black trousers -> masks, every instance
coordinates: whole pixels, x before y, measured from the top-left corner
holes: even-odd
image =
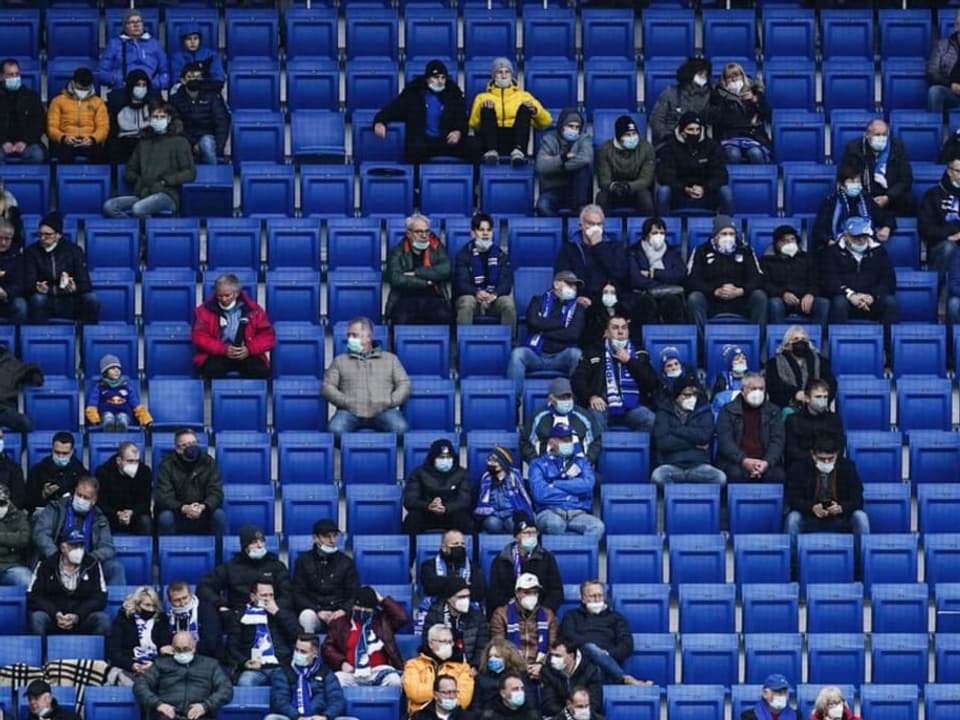
[[[485,108],[481,110],[479,135],[481,146],[480,151],[484,153],[492,149],[497,150],[499,154],[508,154],[514,149],[519,149],[525,153],[529,141],[531,124],[531,111],[522,105],[517,112],[514,125],[509,127],[498,127],[496,112],[493,108]]]

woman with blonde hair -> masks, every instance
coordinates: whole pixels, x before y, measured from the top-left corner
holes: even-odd
[[[157,593],[151,586],[141,586],[134,589],[125,599],[114,621],[108,644],[107,658],[112,666],[107,683],[132,687],[136,678],[150,668],[158,653],[172,653],[170,623],[168,617],[161,610],[161,603]]]
[[[483,650],[475,679],[474,693],[471,709],[478,712],[497,703],[499,694],[498,685],[499,679],[504,673],[511,672],[520,674],[523,679],[527,697],[535,697],[526,671],[527,665],[516,646],[504,639],[491,639]]]
[[[12,224],[14,229],[14,235],[13,242],[11,247],[19,253],[24,244],[23,227],[20,210],[17,199],[9,190],[5,188],[2,176],[0,176],[0,219],[6,220]]]
[[[725,152],[728,163],[735,164],[747,163],[762,164],[771,162],[773,154],[773,144],[765,125],[773,120],[771,110],[764,96],[762,84],[749,78],[741,65],[737,63],[729,63],[724,66],[720,80],[711,95],[709,108],[706,113],[709,122],[713,127],[714,139],[721,144]]]
[[[815,701],[814,707],[809,720],[862,720],[853,714],[852,710],[847,704],[840,689],[835,686],[826,686],[820,690]]]

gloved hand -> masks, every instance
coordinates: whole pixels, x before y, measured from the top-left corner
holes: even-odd
[[[630,191],[628,183],[620,181],[615,181],[610,184],[610,193],[617,199],[624,199],[629,195]]]

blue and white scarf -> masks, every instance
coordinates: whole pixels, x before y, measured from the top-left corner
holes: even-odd
[[[170,626],[171,634],[178,632],[189,632],[193,637],[196,642],[199,638],[198,625],[198,598],[192,594],[189,604],[183,608],[176,609],[171,606],[169,610]]]
[[[432,605],[438,597],[425,594],[422,598],[415,615],[414,630],[415,634],[422,634],[423,626],[427,613]],[[438,577],[447,577],[449,572],[446,560],[441,552],[438,552],[434,559],[435,570]],[[469,586],[471,575],[470,561],[466,560],[463,567],[458,570],[457,573]]]
[[[274,644],[269,628],[267,611],[260,607],[248,605],[240,621],[244,625],[255,625],[255,636],[251,651],[253,655],[255,650],[261,664],[277,664]]]
[[[507,622],[506,631],[507,637],[517,648],[521,648],[520,621],[516,600],[510,600],[506,608]],[[538,655],[546,655],[548,648],[548,639],[549,623],[544,608],[540,605],[536,609],[537,617],[537,635]]]
[[[355,671],[359,671],[361,675],[368,674],[371,668],[371,662],[370,657],[373,652],[382,648],[383,644],[380,640],[372,626],[373,620],[373,615],[371,612],[361,625],[355,651],[354,665]]]
[[[92,528],[95,512],[93,508],[82,518],[76,514],[73,508],[71,496],[66,505],[62,532],[65,536],[71,531],[81,526],[84,537],[84,548],[86,554],[91,551]]]
[[[847,219],[852,216],[858,216],[871,219],[863,193],[854,200],[852,206],[849,198],[843,190],[838,191],[832,218],[833,237],[838,238],[842,236],[844,232],[844,226]]]
[[[155,616],[145,621],[137,612],[134,616],[138,638],[138,646],[133,649],[134,660],[140,663],[153,660],[157,655],[157,649],[152,637],[152,633],[155,620]]]
[[[613,356],[614,352],[611,344],[608,340],[605,346],[605,371],[606,399],[608,407],[608,413],[612,415],[621,415],[639,406],[640,398],[638,385],[625,364],[617,362]],[[626,350],[632,359],[636,353],[633,344],[628,339]]]
[[[476,244],[471,243],[473,282],[476,289],[494,293],[499,279],[500,267],[499,263],[501,251],[497,245],[493,244],[486,253],[482,253],[477,249]],[[483,261],[486,254],[486,263]]]
[[[296,686],[294,690],[294,700],[299,716],[305,716],[310,715],[312,695],[310,684],[310,679],[318,674],[322,665],[322,658],[318,655],[313,664],[306,667],[301,667],[294,664],[291,665],[296,677]]]
[[[944,211],[944,222],[955,222],[960,220],[960,196],[950,193],[949,196],[949,200],[942,201],[941,206],[941,210]]]
[[[873,173],[874,177],[878,175],[884,178],[886,182],[886,173],[892,144],[889,140],[877,157],[875,167]]]
[[[542,300],[539,316],[543,318],[549,318],[552,312],[554,302],[558,299],[555,293],[552,290],[545,293]],[[564,303],[561,313],[561,317],[564,327],[568,327],[574,316],[576,311],[577,305],[576,298]],[[543,338],[542,333],[536,333],[527,340],[528,347],[538,354],[542,353]]]

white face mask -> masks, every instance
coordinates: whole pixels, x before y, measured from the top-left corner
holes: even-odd
[[[742,90],[744,86],[744,82],[741,80],[736,80],[727,83],[726,86],[727,90],[734,94],[739,95]]]
[[[671,379],[675,379],[679,377],[682,373],[682,368],[678,368],[674,370],[664,371],[666,376]]]
[[[815,461],[815,464],[817,471],[825,475],[832,473],[835,467],[835,463],[829,462]]]
[[[828,717],[834,720],[838,720],[843,717],[844,713],[844,708],[843,704],[838,704],[840,705],[835,705],[828,708]]]
[[[74,548],[69,550],[67,554],[68,559],[72,564],[77,565],[81,564],[85,554],[84,548],[80,547],[81,548]]]
[[[765,393],[763,390],[752,390],[744,396],[747,403],[753,407],[758,407],[764,403]]]
[[[564,285],[561,290],[561,300],[569,302],[577,297],[577,290],[574,288],[567,285]]]
[[[795,256],[799,249],[797,244],[792,242],[788,242],[781,246],[781,253],[786,256],[791,257]]]
[[[79,89],[75,89],[75,93],[78,98],[82,100],[86,99],[92,95],[92,89],[85,89],[81,90]]]
[[[722,234],[718,236],[717,245],[719,250],[724,253],[729,253],[734,250],[736,242],[736,238],[735,234]]]
[[[537,607],[539,601],[539,597],[536,593],[535,595],[527,595],[520,599],[520,604],[525,610],[530,611]]]
[[[464,598],[457,598],[454,603],[454,608],[457,612],[461,614],[467,614],[470,608],[470,600],[469,596]]]
[[[593,241],[602,236],[603,232],[603,225],[589,225],[583,232]]]
[[[139,468],[139,462],[131,462],[129,463],[124,463],[122,466],[122,472],[127,476],[131,478],[135,477]]]
[[[778,712],[782,710],[786,707],[787,703],[787,695],[776,695],[770,700],[769,704],[772,709]]]
[[[591,715],[591,711],[589,707],[585,708],[573,708],[572,713],[574,720],[590,720]]]
[[[146,96],[148,91],[147,87],[143,86],[135,86],[132,90],[132,94],[133,98],[140,100],[144,99]]]
[[[883,135],[878,135],[870,137],[869,144],[872,150],[876,152],[882,152],[886,147],[888,143],[888,137]]]
[[[732,371],[737,374],[744,374],[747,370],[747,363],[743,362],[732,363]]]
[[[665,235],[662,233],[652,233],[648,239],[648,243],[653,251],[660,251],[665,245]]]
[[[453,648],[452,643],[438,643],[437,648],[434,652],[438,659],[442,660],[446,660],[450,658],[452,654]]]
[[[707,76],[702,74],[694,75],[693,81],[694,85],[699,86],[697,87],[702,87],[706,86],[708,81]]]
[[[606,602],[589,602],[584,605],[590,614],[597,615],[604,611],[606,607]]]
[[[695,410],[697,402],[697,397],[686,397],[682,399],[680,404],[683,409],[689,412]]]
[[[626,339],[615,339],[611,340],[611,348],[616,352],[626,349],[629,341]]]
[[[9,503],[8,505],[0,506],[0,520],[1,520],[6,517],[9,511]]]
[[[616,306],[617,302],[617,294],[605,293],[602,296],[602,304],[606,307],[611,308]]]
[[[173,657],[176,662],[182,665],[187,665],[191,663],[194,658],[194,652],[184,652],[182,653],[175,653]]]
[[[233,310],[237,303],[236,299],[225,305],[221,303],[219,303],[221,309],[225,311],[229,311]]]
[[[495,86],[501,89],[509,88],[512,84],[512,78],[501,78],[497,77],[494,81]]]
[[[549,658],[550,666],[555,670],[559,672],[563,672],[566,664],[564,659],[558,656],[552,655]]]

